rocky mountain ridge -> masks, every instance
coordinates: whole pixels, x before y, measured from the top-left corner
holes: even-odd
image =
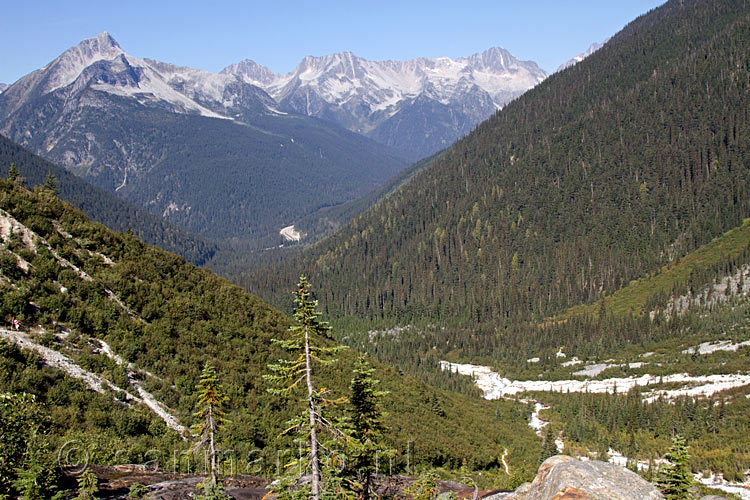
[[[407,61],[371,61],[346,52],[317,57],[306,56],[292,72],[280,75],[249,59],[226,67],[218,74],[133,56],[124,51],[108,32],[104,32],[67,50],[52,62],[10,86],[11,104],[1,105],[2,115],[12,115],[26,103],[45,95],[68,88],[66,97],[71,98],[83,87],[135,100],[142,105],[167,109],[173,112],[248,122],[257,113],[295,113],[323,119],[392,147],[414,161],[448,146],[510,101],[546,78],[547,74],[532,61],[520,61],[503,48],[493,47],[483,52],[460,58],[418,58]],[[0,131],[14,137],[12,125],[1,123]],[[52,149],[55,138],[50,138],[44,146]]]
[[[251,240],[265,239],[264,246],[278,244],[279,229],[326,206],[341,204],[364,194],[404,168],[407,162],[380,144],[322,120],[283,111],[265,91],[230,74],[216,74],[130,56],[107,32],[69,49],[46,66],[22,78],[0,95],[0,134],[106,190],[112,191],[187,230],[217,239],[236,238]],[[296,196],[290,199],[289,190],[294,188]],[[294,182],[305,177],[305,183]]]
[[[244,82],[264,88],[284,109],[329,120],[391,146],[418,159],[446,147],[510,101],[546,78],[547,74],[532,61],[520,61],[503,48],[493,47],[483,52],[460,58],[418,58],[407,61],[370,61],[347,51],[320,57],[306,56],[293,71],[281,76],[251,60],[246,60],[223,69],[221,74],[238,75]],[[405,137],[402,131],[413,128],[418,129]]]

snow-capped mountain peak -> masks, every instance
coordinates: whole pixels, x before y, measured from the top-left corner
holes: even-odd
[[[84,40],[77,45],[67,50],[51,63],[40,70],[49,72],[49,77],[43,93],[48,93],[71,84],[85,69],[95,62],[101,60],[112,60],[125,53],[120,46],[110,35],[106,30],[95,37]]]
[[[518,60],[505,49],[496,47],[462,58],[417,58],[405,61],[371,61],[349,52],[305,57],[292,72],[280,75],[249,59],[228,66],[218,74],[131,56],[105,31],[70,48],[45,67],[27,75],[4,91],[0,105],[9,116],[41,95],[60,102],[65,113],[86,106],[133,105],[250,123],[261,115],[295,113],[321,118],[395,148],[407,158],[416,160],[446,147],[507,103],[548,76],[534,62]]]
[[[135,57],[125,52],[113,37],[105,31],[70,48],[42,69],[24,77],[9,88],[17,97],[9,99],[11,108],[16,109],[24,103],[31,88],[42,94],[62,93],[66,100],[74,99],[75,103],[87,90],[91,90],[132,99],[141,105],[169,109],[176,113],[199,114],[207,117],[242,120],[256,113],[280,113],[276,102],[257,86],[247,83],[239,76],[228,73],[218,74]],[[83,99],[90,103],[92,99]]]
[[[458,88],[465,88],[467,81],[490,94],[497,108],[502,106],[511,98],[542,81],[547,75],[534,62],[520,61],[500,47],[493,47],[481,53],[455,60],[447,57],[433,58],[419,58],[407,61],[371,61],[357,56],[350,52],[342,52],[320,57],[306,56],[293,71],[285,75],[275,75],[267,69],[250,60],[225,68],[221,73],[233,73],[261,86],[280,102],[306,87],[315,89],[318,97],[330,104],[341,104],[359,96],[372,111],[382,110],[403,100],[415,97],[428,89],[432,92],[444,93],[441,100],[448,98]]]
[[[225,68],[221,73],[234,75],[265,90],[285,109],[334,121],[353,131],[365,134],[418,157],[428,154],[448,145],[511,100],[543,80],[548,75],[533,62],[519,60],[501,47],[492,47],[486,51],[462,58],[417,58],[406,61],[374,61],[361,58],[350,52],[342,52],[318,57],[306,56],[290,73],[279,75],[249,60]],[[418,148],[398,143],[406,126],[415,128],[410,134],[420,137],[426,146]],[[434,113],[444,114],[439,119]]]

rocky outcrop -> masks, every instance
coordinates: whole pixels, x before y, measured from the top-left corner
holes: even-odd
[[[634,473],[622,467],[599,461],[580,461],[568,456],[556,456],[548,459],[541,466],[536,477],[532,483],[527,483],[518,488],[514,493],[493,495],[484,498],[490,500],[641,500],[655,500],[664,498],[653,485]]]

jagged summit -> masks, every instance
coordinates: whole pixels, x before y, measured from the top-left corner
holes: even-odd
[[[223,69],[219,74],[228,74],[241,76],[244,81],[251,84],[261,86],[272,84],[278,77],[274,72],[267,68],[250,59],[245,59],[237,63],[233,64]]]
[[[86,39],[77,45],[68,49],[50,64],[44,67],[41,71],[50,73],[44,92],[48,93],[70,84],[81,74],[84,69],[99,60],[112,60],[125,53],[116,41],[106,30],[93,38]]]
[[[249,111],[278,113],[276,103],[260,89],[229,73],[216,74],[205,71],[181,67],[149,59],[141,59],[128,54],[106,30],[95,37],[86,39],[67,50],[46,66],[24,77],[10,88],[8,104],[16,109],[36,94],[44,95],[63,90],[68,94],[67,99],[75,98],[88,89],[133,99],[142,105],[164,109],[183,114],[198,114],[209,117],[228,119],[244,119]]]
[[[465,59],[473,69],[483,69],[495,71],[501,68],[506,70],[513,68],[521,63],[529,66],[536,64],[530,61],[521,62],[505,49],[497,46],[490,48],[483,52],[474,54]]]
[[[396,148],[414,159],[428,155],[449,145],[511,100],[543,80],[548,75],[532,61],[520,61],[502,47],[493,47],[482,52],[456,59],[447,57],[376,61],[366,59],[347,51],[321,56],[305,56],[293,71],[283,75],[277,74],[251,60],[228,66],[221,74],[235,74],[246,82],[262,87],[286,110],[326,119]]]

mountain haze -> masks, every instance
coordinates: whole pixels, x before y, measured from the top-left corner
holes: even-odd
[[[278,75],[251,60],[246,60],[225,68],[221,73],[240,76],[245,82],[264,88],[284,109],[331,121],[390,146],[415,161],[445,148],[510,101],[546,78],[547,74],[531,61],[520,61],[503,48],[493,47],[483,52],[453,60],[449,58],[419,58],[407,61],[370,61],[347,52],[320,57],[309,56],[303,59],[295,70],[285,75]]]
[[[338,204],[362,195],[405,167],[407,163],[375,142],[318,119],[281,111],[275,101],[261,89],[229,74],[215,74],[129,56],[107,32],[69,49],[45,67],[24,77],[0,94],[0,131],[12,140],[96,184],[188,230],[215,239],[234,238],[278,243],[278,229],[324,206]]]

